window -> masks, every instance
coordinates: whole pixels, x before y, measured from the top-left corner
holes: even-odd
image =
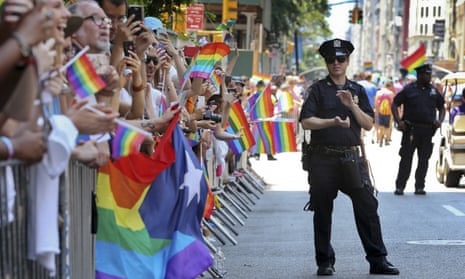
[[[423,34],[423,24],[420,24],[420,33],[419,31],[420,35]]]
[[[425,35],[428,35],[428,24],[425,24]]]
[[[434,6],[433,9],[433,17],[436,17],[436,6]]]
[[[428,7],[426,7],[425,12],[425,17],[428,17]]]
[[[424,7],[421,7],[421,13],[420,17],[423,18],[424,14]]]
[[[439,6],[438,9],[438,17],[441,17],[441,6]]]

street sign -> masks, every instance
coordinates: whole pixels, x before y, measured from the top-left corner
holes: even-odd
[[[444,39],[445,29],[445,20],[435,20],[435,23],[433,25],[433,34],[436,36],[442,38],[440,39]]]
[[[195,5],[191,5],[187,6],[186,17],[186,29],[189,30],[193,30],[197,31],[203,29],[204,9],[204,5],[202,4],[193,4]]]

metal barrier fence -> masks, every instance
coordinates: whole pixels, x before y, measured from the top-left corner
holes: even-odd
[[[92,193],[95,187],[96,171],[73,161],[69,165],[68,169],[60,178],[59,209],[59,218],[60,254],[56,256],[56,279],[81,279],[94,277],[94,238],[91,232]],[[28,260],[28,218],[28,202],[30,198],[30,180],[29,169],[17,161],[0,161],[0,279],[43,279],[51,278],[47,270],[34,261]]]

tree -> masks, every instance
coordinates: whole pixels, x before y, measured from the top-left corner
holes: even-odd
[[[277,36],[292,35],[295,30],[298,30],[305,37],[311,36],[314,37],[328,37],[331,33],[330,29],[325,17],[329,15],[329,6],[326,0],[315,0],[311,1],[301,0],[289,0],[285,1],[279,0],[272,0],[272,9],[271,32]]]

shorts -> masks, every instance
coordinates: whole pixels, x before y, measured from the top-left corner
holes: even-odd
[[[390,124],[391,116],[389,115],[385,115],[379,114],[378,116],[377,123],[378,125],[383,126],[387,128],[391,127],[390,126]]]

